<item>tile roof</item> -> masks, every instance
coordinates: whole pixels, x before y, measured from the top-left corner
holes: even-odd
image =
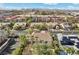
[[[33,36],[38,38],[40,40],[48,41],[52,41],[52,37],[50,36],[49,32],[45,31],[40,31],[42,32],[33,32],[32,34]]]

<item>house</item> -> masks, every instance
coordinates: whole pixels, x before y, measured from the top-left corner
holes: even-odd
[[[52,42],[52,38],[49,33],[50,32],[44,31],[40,31],[42,32],[33,32],[32,34],[34,38],[37,38],[34,40],[36,43],[45,44],[43,43],[47,44],[51,44]]]

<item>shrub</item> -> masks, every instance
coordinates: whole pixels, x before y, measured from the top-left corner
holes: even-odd
[[[23,49],[19,47],[15,49],[12,53],[14,55],[21,55],[22,53],[22,51]]]

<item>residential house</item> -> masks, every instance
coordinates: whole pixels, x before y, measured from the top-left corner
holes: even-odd
[[[49,33],[50,32],[44,31],[40,31],[42,32],[33,32],[32,35],[35,39],[33,40],[35,43],[44,44],[49,44],[49,46],[52,42],[52,38]]]

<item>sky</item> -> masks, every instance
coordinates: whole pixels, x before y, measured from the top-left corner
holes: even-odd
[[[31,7],[31,9],[35,8],[48,9],[70,9],[77,10],[75,9],[79,10],[79,4],[77,3],[0,3],[0,8],[7,9],[21,9],[25,8],[26,9],[30,9]]]

